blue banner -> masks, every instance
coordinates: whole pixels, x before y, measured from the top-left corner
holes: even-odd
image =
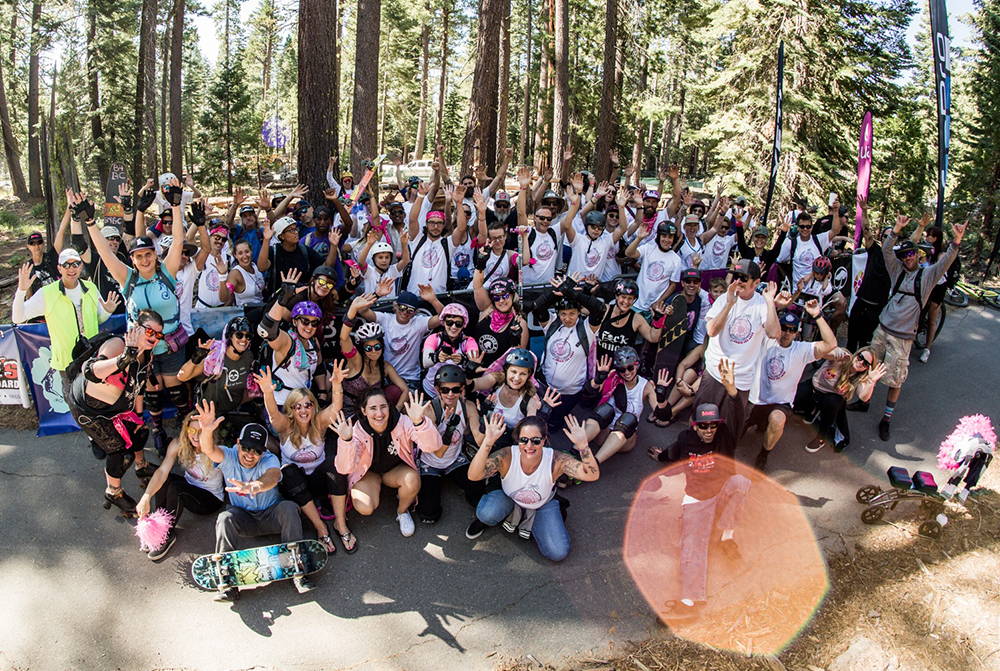
[[[935,209],[935,226],[942,227],[945,192],[949,165],[951,84],[950,44],[947,9],[945,0],[930,0],[930,16],[937,110],[938,142],[937,198]]]

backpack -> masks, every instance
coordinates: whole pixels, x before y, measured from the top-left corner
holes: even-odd
[[[427,242],[428,238],[425,232],[411,254],[411,262],[404,270],[400,278],[398,287],[400,291],[407,290],[415,259],[422,246]],[[442,236],[438,241],[441,245],[445,253],[446,275],[447,281],[450,282],[451,278],[451,252],[448,247],[447,241],[447,236]]]
[[[138,283],[140,277],[138,271],[133,270],[129,279],[122,291],[124,302],[128,302]],[[158,279],[169,288],[172,293],[175,290],[176,282],[170,280],[159,264],[157,264],[155,278]]]
[[[91,338],[79,337],[73,351],[73,360],[66,368],[63,374],[65,380],[71,381],[77,378],[82,372],[82,368],[86,362],[96,356],[101,346],[109,339],[115,337],[121,337],[117,334],[110,331],[99,331],[96,335]]]
[[[913,296],[918,303],[919,308],[922,312],[924,306],[922,298],[921,283],[923,267],[917,269],[914,281],[914,293],[901,291],[902,282],[906,275],[905,271],[900,273],[889,296],[890,302],[894,296],[898,294]]]

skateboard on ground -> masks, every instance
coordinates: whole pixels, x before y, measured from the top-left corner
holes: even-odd
[[[327,559],[327,552],[322,544],[314,539],[297,541],[241,550],[203,555],[194,560],[191,569],[192,578],[202,589],[223,591],[233,588],[260,586],[274,582],[317,572],[325,566]]]
[[[924,520],[919,527],[919,533],[926,537],[935,539],[939,537],[948,519],[944,512],[944,500],[932,475],[924,471],[916,471],[911,475],[904,467],[890,467],[886,473],[892,488],[886,491],[877,485],[865,485],[856,492],[856,500],[867,507],[861,512],[861,520],[866,524],[875,524],[881,521],[887,510],[894,510],[901,501],[918,502]]]

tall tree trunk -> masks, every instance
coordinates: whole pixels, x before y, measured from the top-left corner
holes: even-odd
[[[659,163],[664,166],[670,164],[670,143],[673,135],[674,113],[671,112],[664,121],[662,127],[661,131]],[[667,92],[667,100],[672,102],[676,84],[676,72],[671,78],[670,85]]]
[[[552,164],[554,168],[554,179],[561,181],[566,176],[562,174],[562,155],[567,146],[569,125],[569,76],[568,49],[569,13],[568,0],[552,0],[555,7],[554,36],[554,49],[555,87],[553,103],[552,148]]]
[[[182,109],[181,103],[182,89],[182,66],[184,21],[185,7],[184,0],[175,0],[173,12],[173,28],[171,38],[170,59],[169,96],[170,170],[172,172],[179,175],[183,172]],[[167,133],[165,127],[162,132]]]
[[[435,132],[435,145],[442,144],[443,120],[447,91],[448,54],[449,24],[452,0],[448,0],[442,7],[442,27],[440,49],[440,71],[437,114]],[[436,153],[436,145],[433,152]]]
[[[676,131],[676,138],[674,146],[675,151],[679,152],[681,145],[686,93],[686,86],[682,83],[681,85],[679,101],[679,111],[677,116]]]
[[[226,165],[227,193],[232,194],[233,190],[233,167],[232,144],[231,105],[228,96],[223,103],[224,107],[223,111]],[[230,28],[232,3],[228,0],[223,0],[225,4],[224,27],[224,42],[225,46],[224,65],[227,76],[231,71],[231,32]]]
[[[363,161],[374,158],[377,147],[379,63],[380,47],[380,22],[381,0],[359,0],[357,11],[357,34],[355,59],[352,134],[350,164],[354,173],[360,176]]]
[[[643,167],[644,139],[644,129],[640,124],[641,119],[637,119],[634,125],[635,131],[635,138],[632,153],[632,165],[635,166],[637,180],[641,183],[641,174]],[[640,73],[638,86],[638,90],[646,93],[647,79],[647,60],[644,54],[640,61]]]
[[[159,154],[158,159],[159,169],[162,173],[170,171],[167,142],[169,86],[170,54],[171,37],[170,32],[170,17],[164,26],[160,38],[160,74],[159,93],[157,109],[159,114],[159,127],[161,131],[159,135]]]
[[[53,242],[56,228],[55,221],[55,207],[53,195],[53,181],[51,173],[51,157],[49,137],[52,126],[42,117],[39,124],[40,156],[42,163],[40,170],[45,189],[44,193],[46,209],[46,235],[49,242]],[[67,188],[72,188],[68,183]]]
[[[99,180],[105,180],[109,172],[109,154],[105,140],[100,112],[101,108],[96,51],[97,21],[97,11],[92,0],[88,3],[87,12],[86,66],[88,82],[89,110],[91,134],[95,149],[94,159],[97,169]]]
[[[339,111],[335,97],[337,89],[335,78],[338,71],[336,44],[314,42],[314,35],[337,36],[338,25],[336,13],[329,11],[328,0],[299,0],[298,55],[298,181],[309,186],[309,201],[322,204],[326,181],[325,177],[329,156],[337,154],[337,116]]]
[[[39,130],[39,54],[41,47],[40,43],[41,39],[39,25],[42,5],[40,0],[33,0],[29,52],[28,111],[28,144],[29,196],[35,198],[42,198],[40,145],[38,136]]]
[[[532,109],[530,100],[531,96],[531,79],[530,74],[531,70],[532,42],[532,23],[533,15],[532,0],[526,0],[526,31],[525,66],[523,78],[523,83],[521,127],[519,138],[518,161],[522,165],[527,162],[531,147],[529,135],[530,129],[530,116]]]
[[[503,18],[503,0],[479,0],[476,58],[469,112],[460,169],[462,175],[469,174],[477,160],[483,164],[488,174],[496,170],[497,97],[499,70],[499,56],[497,48],[501,22]]]
[[[546,16],[545,27],[540,33],[540,61],[536,107],[535,133],[534,138],[534,157],[533,164],[541,169],[548,165],[548,126],[547,121],[549,117],[549,73],[551,62],[550,40],[552,32],[551,17],[551,4],[553,0],[543,0],[542,14]]]
[[[155,176],[155,136],[153,132],[147,132],[144,139],[144,133],[151,125],[148,117],[153,111],[152,80],[155,76],[155,26],[157,18],[157,0],[143,0],[140,23],[139,49],[135,99],[134,104],[132,159],[132,180],[137,190],[144,183],[147,176]],[[149,161],[149,146],[153,147],[154,161]]]
[[[617,51],[618,15],[618,0],[606,0],[606,4],[601,97],[597,130],[597,139],[596,154],[594,158],[595,178],[600,182],[608,179],[611,171],[610,152],[616,146],[617,114],[615,103],[615,59]]]
[[[343,34],[341,23],[342,14],[341,9],[341,0],[333,0],[333,9],[334,27],[336,38],[332,48],[334,55],[334,71],[332,85],[332,102],[334,110],[332,117],[332,127],[331,131],[333,140],[332,145],[329,149],[330,155],[335,157],[335,170],[339,176],[341,164],[338,148],[344,145],[338,145],[340,134],[340,127],[341,81]]]
[[[503,150],[509,145],[508,136],[510,85],[510,33],[509,28],[511,16],[510,5],[510,0],[502,0],[502,19],[500,27],[499,55],[497,137],[496,144],[497,150]]]
[[[28,196],[28,192],[20,161],[20,152],[14,134],[10,118],[6,90],[6,85],[4,79],[2,58],[0,61],[0,129],[2,133],[4,149],[8,171],[11,177],[13,193],[16,198],[24,201]]]
[[[420,104],[414,154],[416,160],[422,159],[426,140],[428,109],[429,84],[428,79],[429,67],[430,35],[429,18],[431,14],[431,8],[429,2],[425,2],[423,20],[421,27],[421,70],[420,93]]]

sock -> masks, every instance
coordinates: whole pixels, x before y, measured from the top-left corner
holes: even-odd
[[[694,606],[694,601],[689,599],[681,599],[681,603],[685,605],[685,606],[692,607]]]
[[[883,419],[887,421],[891,421],[894,413],[895,406],[895,402],[887,401],[884,411]]]
[[[734,530],[730,529],[727,529],[722,532],[721,540],[724,541],[732,540],[734,536]]]

